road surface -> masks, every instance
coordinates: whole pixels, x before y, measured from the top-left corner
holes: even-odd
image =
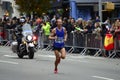
[[[26,55],[23,59],[19,59],[16,54],[12,53],[12,52],[10,49],[10,47],[0,47],[0,80],[120,80],[120,60],[118,59],[113,59],[97,57],[86,56],[82,56],[78,54],[67,54],[67,56],[65,60],[62,60],[58,68],[59,72],[58,74],[54,74],[53,69],[54,71],[54,60],[55,58],[52,51],[40,50],[35,53],[35,58],[33,59],[28,59],[28,58]]]

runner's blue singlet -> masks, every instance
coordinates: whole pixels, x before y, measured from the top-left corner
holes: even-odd
[[[57,48],[63,48],[64,46],[64,31],[63,26],[61,30],[58,30],[58,28],[56,28],[56,33],[55,33],[57,37],[56,41],[55,39],[54,42],[53,46]]]

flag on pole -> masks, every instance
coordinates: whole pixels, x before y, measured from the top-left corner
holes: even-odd
[[[106,34],[104,41],[104,46],[105,50],[110,50],[114,49],[114,44],[113,35],[111,34]]]

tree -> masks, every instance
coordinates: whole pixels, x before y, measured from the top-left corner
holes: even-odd
[[[51,7],[50,1],[52,1],[50,0],[16,0],[16,3],[19,7],[18,11],[19,10],[20,12],[24,12],[28,14],[32,13],[30,12],[35,12],[40,15],[41,14],[44,12],[45,14]],[[55,1],[55,0],[51,0],[53,1]]]

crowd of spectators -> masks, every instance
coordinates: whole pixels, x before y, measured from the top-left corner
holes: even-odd
[[[104,22],[102,22],[100,21],[98,16],[97,15],[96,19],[92,20],[86,20],[88,21],[81,19],[83,18],[78,18],[76,21],[74,18],[70,17],[69,18],[63,17],[65,18],[60,17],[63,21],[63,27],[65,27],[68,33],[68,37],[69,35],[72,31],[79,32],[84,34],[93,33],[91,34],[96,34],[99,36],[97,37],[102,36],[104,38],[106,33],[111,33],[115,36],[116,36],[116,34],[119,40],[120,38],[120,36],[118,35],[117,34],[119,34],[120,33],[120,20],[118,19],[117,19],[113,22],[111,23],[110,19],[109,18]],[[50,34],[51,28],[52,30],[55,26],[56,28],[56,19],[58,18],[55,14],[50,20],[49,16],[44,13],[42,16],[43,17],[35,17],[32,19],[29,17],[27,17],[25,18],[27,23],[31,24],[31,28],[32,26],[33,31],[36,35],[40,36],[40,32],[42,32],[48,37]],[[18,24],[19,26],[19,19],[21,18],[14,17],[12,18],[6,17],[2,18],[0,18],[0,34],[1,38],[6,39],[8,35],[6,35],[6,30],[11,29],[15,29]]]

